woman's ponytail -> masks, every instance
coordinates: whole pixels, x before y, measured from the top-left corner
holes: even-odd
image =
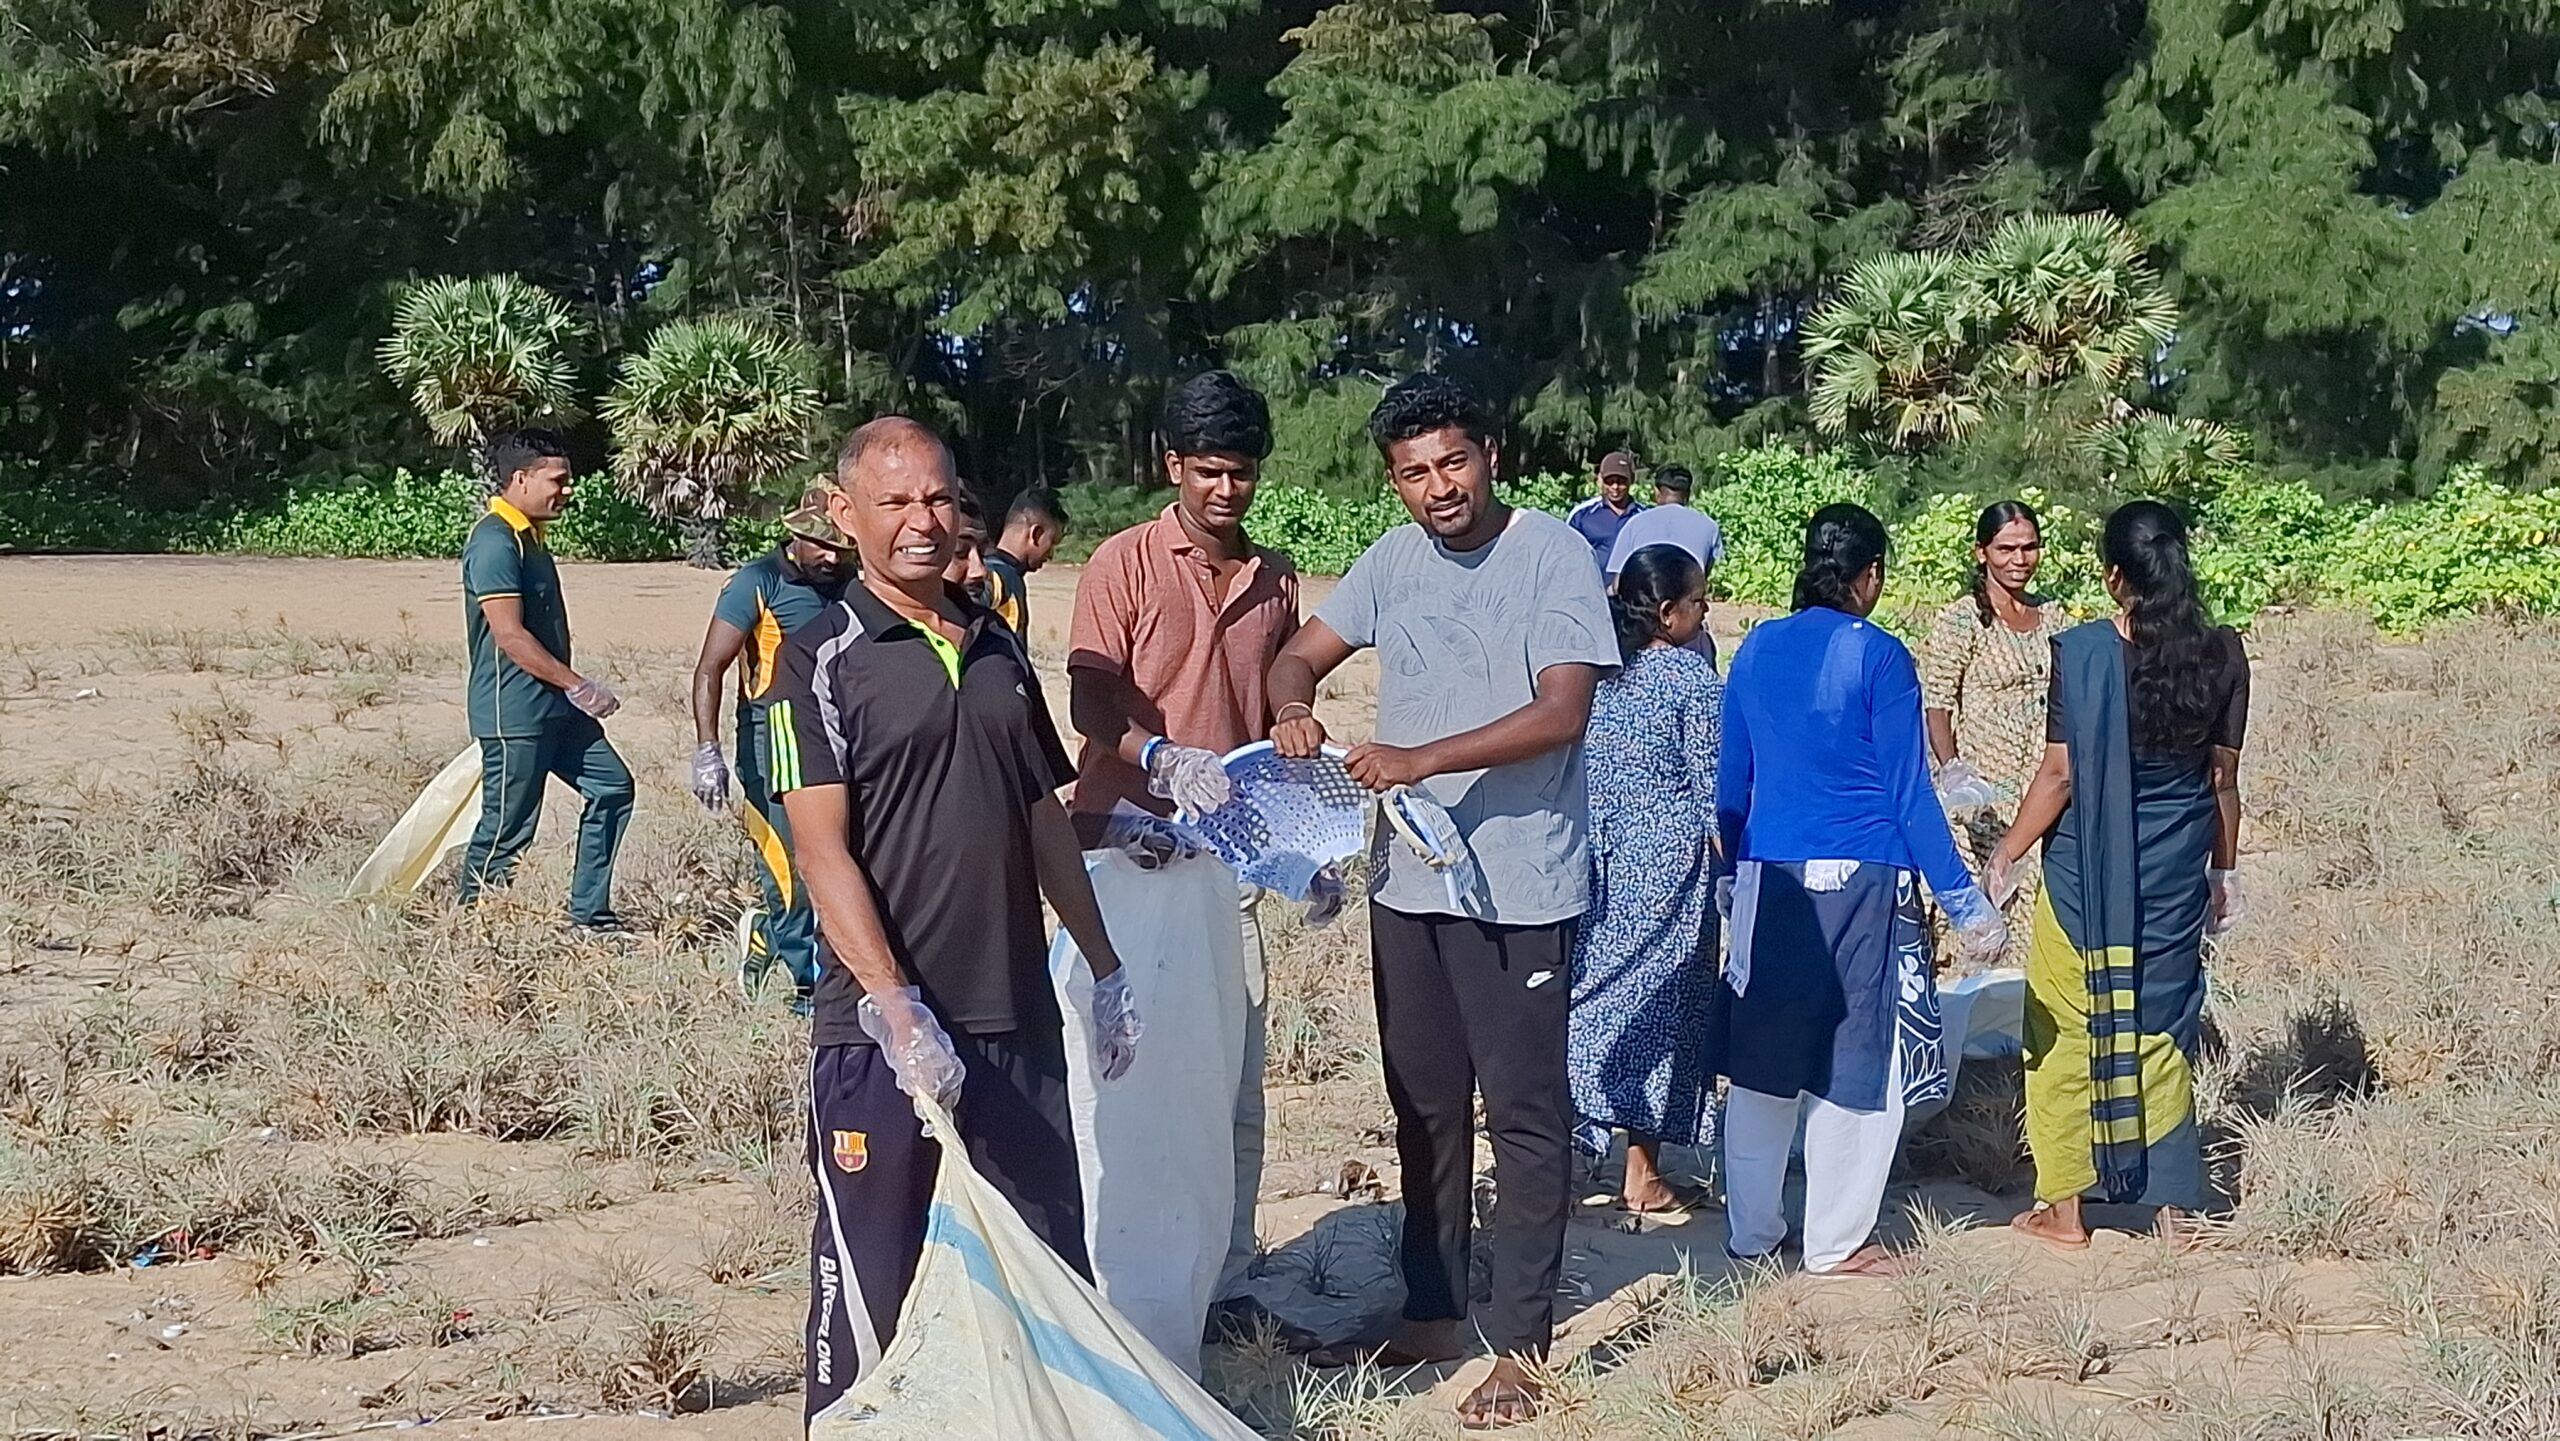
[[[1803,561],[1794,584],[1793,610],[1821,607],[1850,612],[1854,609],[1853,590],[1857,580],[1886,557],[1890,543],[1882,522],[1862,506],[1844,502],[1827,505],[1816,511],[1806,526]]]
[[[1657,544],[1638,548],[1622,568],[1610,600],[1614,629],[1623,660],[1630,660],[1661,637],[1661,607],[1684,599],[1704,581],[1703,568],[1698,559],[1677,545]]]

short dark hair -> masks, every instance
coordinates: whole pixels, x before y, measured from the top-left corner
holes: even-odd
[[[1446,428],[1456,427],[1481,446],[1492,441],[1494,427],[1490,408],[1474,390],[1450,376],[1419,372],[1391,385],[1374,408],[1368,420],[1369,435],[1383,454],[1392,444]]]
[[[492,491],[502,490],[521,471],[545,459],[570,459],[567,444],[558,433],[549,429],[528,427],[502,430],[491,436],[485,449],[488,481]]]
[[[964,485],[959,488],[955,503],[957,511],[963,518],[975,522],[983,529],[986,522],[985,508],[973,491]]]
[[[1004,524],[1009,527],[1017,521],[1030,522],[1048,521],[1063,533],[1069,525],[1069,515],[1055,491],[1036,486],[1019,492],[1006,508]]]
[[[1269,409],[1265,398],[1234,373],[1224,369],[1202,372],[1168,392],[1160,413],[1159,431],[1164,449],[1179,455],[1232,454],[1266,459],[1273,447]]]
[[[1693,473],[1686,467],[1675,463],[1658,466],[1653,475],[1653,484],[1657,490],[1671,491],[1685,499],[1694,493],[1695,487]]]

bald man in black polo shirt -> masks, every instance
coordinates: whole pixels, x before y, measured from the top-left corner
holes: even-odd
[[[944,580],[959,533],[958,487],[949,450],[920,423],[894,416],[858,428],[840,451],[829,515],[860,551],[861,574],[840,603],[791,633],[781,652],[771,718],[772,790],[782,793],[821,934],[811,1042],[811,1163],[818,1183],[805,1407],[812,1418],[880,1360],[920,1255],[938,1155],[908,1098],[928,1094],[953,1113],[973,1164],[1066,1262],[1088,1272],[1062,1022],[1046,967],[1043,893],[1095,973],[1095,1070],[1107,1082],[1126,1074],[1140,1031],[1119,961],[1103,927],[1072,826],[1052,793],[1074,776],[1020,642],[990,611]]]

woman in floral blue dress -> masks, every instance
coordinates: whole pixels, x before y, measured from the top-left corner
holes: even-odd
[[[1712,665],[1686,646],[1704,626],[1706,577],[1696,557],[1664,544],[1636,551],[1621,572],[1612,602],[1624,664],[1596,692],[1585,745],[1593,882],[1574,957],[1569,1060],[1579,1146],[1604,1156],[1614,1129],[1629,1133],[1622,1201],[1633,1212],[1669,1211],[1683,1204],[1658,1171],[1662,1143],[1700,1145],[1712,1139],[1719,999],[1711,848],[1722,687]]]

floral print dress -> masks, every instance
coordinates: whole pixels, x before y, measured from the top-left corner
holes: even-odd
[[[1590,905],[1578,929],[1573,969],[1569,1064],[1578,1145],[1591,1154],[1605,1154],[1613,1128],[1676,1144],[1705,1144],[1713,1138],[1713,1091],[1720,1068],[1720,986],[1711,852],[1722,682],[1705,658],[1689,650],[1658,647],[1639,652],[1597,688],[1585,748],[1593,874]]]
[[[1975,599],[1968,595],[1940,610],[1921,642],[1916,655],[1925,707],[1950,711],[1958,754],[1990,783],[2001,799],[1995,807],[1950,819],[1962,854],[1979,879],[2044,756],[2053,640],[2073,623],[2059,603],[2038,602],[2036,628],[2020,633],[1995,619],[1985,626]],[[2010,944],[1998,965],[2023,967],[2031,934],[2036,882],[2032,857],[2025,863],[2020,891],[2003,910],[2010,929]],[[1948,943],[1942,918],[1936,924],[1941,958],[1961,957],[1961,949]]]

